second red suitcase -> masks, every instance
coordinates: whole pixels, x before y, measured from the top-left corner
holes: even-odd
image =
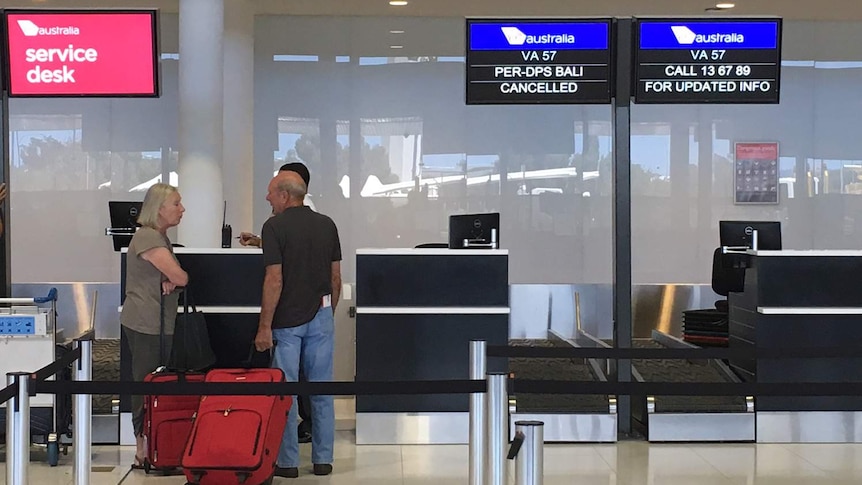
[[[147,438],[148,457],[143,466],[148,474],[153,468],[166,473],[180,467],[183,454],[193,423],[193,417],[198,408],[200,396],[147,395],[144,399],[145,418],[144,433]],[[154,372],[146,376],[145,382],[204,382],[205,375],[201,373]]]
[[[290,396],[204,396],[201,400],[197,415],[182,460],[182,465],[189,483],[201,485],[228,485],[232,484],[255,485],[271,483],[291,401]],[[280,369],[219,369],[208,372],[205,382],[284,382],[284,375]]]

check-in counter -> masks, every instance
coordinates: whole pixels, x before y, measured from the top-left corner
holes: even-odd
[[[744,292],[729,294],[729,344],[731,348],[791,349],[797,348],[844,347],[862,342],[862,294],[857,283],[862,275],[862,251],[841,250],[777,251],[749,251],[750,265],[746,271]],[[757,442],[862,442],[862,397],[802,396],[792,397],[765,396],[756,398]],[[745,380],[767,383],[857,382],[862,381],[862,358],[842,357],[802,358],[730,360],[731,367]]]
[[[394,249],[359,249],[356,262],[356,381],[413,381],[469,378],[469,344],[471,340],[485,340],[490,345],[507,345],[509,326],[508,252],[504,250]],[[397,395],[393,396],[356,396],[356,444],[398,444],[467,443],[469,426],[469,395]],[[506,372],[506,359],[489,359],[487,368],[488,372]]]
[[[211,344],[217,359],[216,367],[228,368],[241,366],[247,359],[258,328],[264,270],[262,250],[254,248],[188,248],[178,247],[173,249],[180,264],[189,273],[189,287],[198,311],[205,313]],[[120,411],[126,415],[121,416],[121,444],[134,444],[134,439],[131,435],[131,406],[129,396],[121,396]],[[131,367],[128,348],[125,339],[121,337],[121,380],[131,379]],[[126,248],[121,252],[121,298],[125,298]],[[181,296],[179,312],[183,312]]]

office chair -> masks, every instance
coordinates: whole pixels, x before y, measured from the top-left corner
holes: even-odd
[[[737,260],[738,256],[727,254],[722,254],[722,250],[720,247],[715,249],[713,256],[711,285],[714,292],[721,296],[727,297],[730,292],[739,292],[743,291],[744,285],[745,269],[739,265]],[[726,313],[728,312],[728,301],[726,298],[715,302],[716,310]]]

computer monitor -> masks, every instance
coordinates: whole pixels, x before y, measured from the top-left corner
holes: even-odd
[[[109,213],[111,226],[108,233],[113,239],[114,250],[119,251],[124,247],[128,246],[138,226],[137,219],[141,210],[142,202],[126,201],[109,201]]]
[[[782,249],[780,222],[774,221],[719,221],[720,245],[737,248],[753,248],[753,231],[757,229],[758,239],[757,250],[778,250]],[[727,253],[722,255],[721,261],[724,268],[730,269],[747,268],[749,264],[749,256],[742,254]]]
[[[449,221],[449,249],[496,249],[500,247],[500,213],[485,213],[483,214],[467,214],[451,215]]]
[[[719,221],[720,246],[745,247],[752,248],[753,244],[752,238],[754,229],[758,235],[758,250],[781,250],[781,231],[780,222],[776,221]]]

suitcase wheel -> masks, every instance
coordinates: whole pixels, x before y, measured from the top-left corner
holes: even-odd
[[[149,459],[144,459],[143,467],[144,469],[145,474],[150,474],[152,467],[150,462]]]

